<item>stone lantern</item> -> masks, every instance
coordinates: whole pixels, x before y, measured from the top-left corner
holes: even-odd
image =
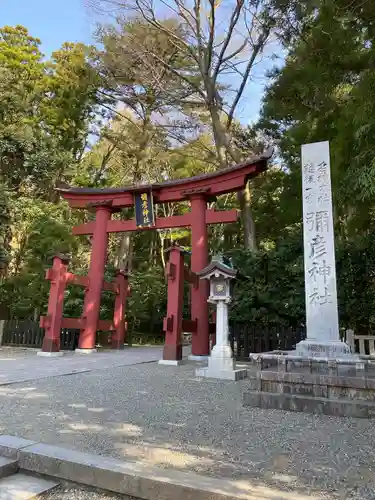
[[[228,265],[223,263],[220,258],[214,258],[210,264],[197,274],[201,279],[208,279],[210,283],[210,293],[208,302],[216,305],[216,343],[212,350],[208,360],[208,366],[204,368],[200,368],[196,370],[196,375],[205,377],[221,379],[238,380],[246,377],[247,373],[247,369],[236,370],[230,345],[228,339],[229,334],[228,315],[228,305],[231,300],[231,289],[230,282],[236,277],[237,271]]]

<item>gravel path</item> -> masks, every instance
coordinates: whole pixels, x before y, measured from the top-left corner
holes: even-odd
[[[93,370],[102,369],[109,369],[118,366],[123,366],[159,360],[161,356],[162,347],[158,346],[127,348],[121,351],[101,350],[94,355],[76,354],[70,351],[66,351],[63,357],[48,357],[40,358],[37,354],[38,349],[9,348],[5,347],[0,348],[0,385],[19,382],[20,383],[54,376],[69,375],[73,373],[81,373]]]
[[[120,495],[113,494],[91,489],[74,486],[61,486],[42,496],[43,500],[137,500],[128,496]]]
[[[235,478],[251,482],[260,493],[266,486],[275,492],[286,491],[294,492],[292,500],[311,498],[375,500],[375,420],[349,419],[242,407],[242,393],[248,382],[224,382],[195,378],[193,366],[169,367],[149,363],[140,365],[118,367],[61,377],[53,377],[0,387],[0,433],[17,435],[43,442],[128,460],[137,460],[161,467],[171,467],[219,477]],[[258,498],[272,498],[264,492]]]

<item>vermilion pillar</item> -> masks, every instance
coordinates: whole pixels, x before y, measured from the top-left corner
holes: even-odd
[[[128,279],[128,275],[122,271],[119,271],[115,281],[117,290],[116,289],[116,294],[114,312],[114,321],[115,330],[112,335],[112,340],[111,344],[113,349],[124,349],[124,344],[126,332],[126,324],[125,320],[126,304],[127,297],[129,290]]]
[[[169,364],[178,365],[182,359],[182,322],[184,290],[184,250],[179,247],[172,247],[168,250],[169,258],[166,270],[166,274],[168,281],[168,289],[167,316],[164,320],[165,342],[163,353],[163,359],[158,362],[162,364]]]
[[[103,285],[108,239],[107,224],[111,217],[112,210],[110,206],[106,205],[96,206],[96,217],[94,230],[92,240],[92,247],[89,272],[88,275],[88,288],[86,291],[84,304],[83,317],[85,328],[80,332],[79,343],[79,351],[84,352],[90,352],[95,349],[96,341],[96,333],[100,310],[101,293]]]
[[[208,297],[208,284],[207,280],[199,280],[196,286],[192,285],[191,292],[191,319],[197,321],[197,332],[192,334],[192,357],[209,356],[209,324],[208,305],[207,301]],[[204,194],[197,194],[190,197],[192,214],[191,225],[192,253],[191,258],[191,270],[196,273],[205,268],[208,264],[208,239],[206,219],[206,199]]]
[[[41,317],[40,323],[41,327],[45,328],[45,335],[43,340],[42,351],[37,354],[43,355],[58,355],[60,348],[60,338],[62,323],[64,297],[64,293],[66,285],[67,267],[69,260],[67,257],[59,255],[54,257],[52,269],[49,269],[46,274],[46,277],[51,283],[48,305],[47,317]]]

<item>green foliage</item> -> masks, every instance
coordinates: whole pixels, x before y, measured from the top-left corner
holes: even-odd
[[[97,97],[99,78],[88,62],[92,51],[81,44],[64,44],[61,50],[54,53],[50,61],[44,59],[39,49],[40,41],[30,36],[26,28],[18,25],[14,28],[6,26],[0,30],[0,180],[12,190],[30,194],[35,193],[49,199],[53,198],[53,188],[56,182],[62,179],[82,154],[86,144],[89,125],[93,120]]]
[[[342,324],[364,334],[373,334],[375,327],[375,292],[374,281],[375,259],[374,231],[363,237],[344,242],[337,248],[337,264],[339,312],[340,318]]]
[[[304,321],[304,293],[302,243],[302,236],[299,228],[287,241],[283,241],[270,250],[262,250],[255,254],[244,250],[238,249],[229,253],[232,257],[234,266],[239,272],[239,278],[234,287],[233,304],[231,308],[231,318],[240,321],[245,321],[250,324],[258,325],[293,326],[301,326]]]
[[[44,90],[45,94],[48,98],[43,101],[42,111],[50,128],[58,139],[58,148],[71,152],[75,161],[80,159],[87,144],[87,135],[95,121],[95,115],[98,111],[97,106],[100,102],[97,91],[101,83],[100,77],[91,63],[95,53],[93,49],[81,43],[64,43],[60,49],[52,54],[52,59],[47,63]]]
[[[336,241],[337,273],[341,325],[365,332],[373,329],[375,305],[372,272],[375,256],[373,247],[375,174],[374,165],[374,93],[375,85],[373,65],[374,55],[374,16],[366,9],[357,9],[358,5],[341,0],[288,3],[292,22],[284,31],[287,53],[285,65],[273,71],[264,98],[263,107],[257,129],[278,147],[280,169],[272,169],[261,179],[257,179],[254,194],[254,210],[264,250],[258,255],[248,271],[254,285],[246,290],[245,284],[238,284],[239,301],[236,305],[235,314],[246,315],[246,296],[252,297],[253,311],[248,318],[257,317],[258,307],[282,324],[285,303],[296,321],[303,321],[304,302],[301,287],[303,277],[302,264],[294,253],[294,234],[302,219],[300,149],[301,144],[324,140],[330,140]],[[272,286],[265,282],[264,259],[273,262]],[[280,259],[284,247],[289,249],[284,256],[286,260]],[[284,283],[279,273],[291,279]],[[289,295],[291,285],[297,299]],[[282,246],[277,242],[282,236]]]
[[[74,252],[78,244],[71,234],[71,228],[72,220],[69,215],[69,211],[65,204],[57,205],[44,201],[22,197],[17,198],[13,197],[9,202],[12,208],[11,213],[11,219],[10,262],[7,275],[1,284],[0,295],[3,306],[7,307],[11,316],[25,318],[32,316],[34,312],[47,304],[48,284],[45,280],[45,269],[51,265],[53,255],[57,253],[67,253]]]
[[[246,322],[255,326],[298,327],[305,325],[305,307],[302,235],[299,227],[290,237],[277,243],[275,248],[260,251],[256,255],[239,249],[229,252],[233,259],[234,265],[239,269],[239,278],[234,287],[234,295],[230,315],[233,320]],[[339,314],[341,327],[348,328],[366,334],[375,330],[375,288],[374,284],[375,268],[375,255],[374,232],[364,237],[339,243],[336,249],[336,260]]]
[[[157,268],[151,266],[141,271],[135,272],[131,279],[131,285],[132,291],[128,301],[128,311],[127,315],[130,331],[139,331],[139,325],[147,323],[151,332],[153,329],[153,325],[160,325],[166,313],[166,286],[162,270],[159,265]]]
[[[331,0],[327,2],[315,2],[314,16],[307,16],[289,50],[284,67],[273,72],[271,82],[266,93],[259,127],[278,143],[288,176],[284,180],[280,202],[285,208],[289,203],[289,223],[296,223],[300,218],[300,144],[324,140],[330,140],[332,154],[331,161],[336,223],[340,225],[339,237],[346,237],[370,230],[372,223],[372,215],[375,186],[375,173],[373,161],[375,154],[374,144],[372,139],[374,131],[374,79],[373,62],[375,54],[374,47],[373,19],[363,16],[357,11],[344,9],[341,1]]]

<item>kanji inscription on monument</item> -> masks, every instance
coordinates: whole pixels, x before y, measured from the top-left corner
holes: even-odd
[[[339,332],[337,301],[334,237],[334,229],[333,225],[329,143],[325,142],[302,145],[302,183],[303,205],[304,259],[307,339],[297,345],[297,353],[304,355],[315,355],[330,356],[348,354],[348,346],[340,341]]]

